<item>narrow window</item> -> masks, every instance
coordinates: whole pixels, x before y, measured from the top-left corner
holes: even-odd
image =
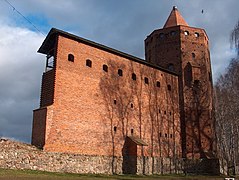
[[[73,62],[74,62],[74,55],[72,54],[68,54],[68,61]]]
[[[114,127],[114,132],[118,131],[117,130],[117,127],[115,125]]]
[[[133,131],[135,130],[131,129],[131,135],[135,132]]]
[[[160,33],[159,36],[160,39],[163,39],[165,37],[163,33]]]
[[[171,85],[167,85],[168,90],[171,91]]]
[[[167,133],[165,133],[165,138],[167,138]]]
[[[120,69],[118,69],[118,74],[119,76],[123,76],[123,71]]]
[[[88,59],[86,61],[86,66],[91,67],[92,67],[92,61]]]
[[[159,136],[162,137],[162,133],[160,131]]]
[[[103,67],[103,71],[108,72],[108,66],[104,64]]]
[[[164,111],[164,114],[166,114],[166,111]]]
[[[174,71],[174,66],[171,62],[168,66],[168,68],[170,71]]]
[[[114,104],[118,103],[116,102],[118,101],[114,100]]]
[[[194,36],[195,34],[195,37],[199,37],[199,33],[195,32]]]
[[[132,102],[131,104],[131,108],[133,108],[134,107]]]
[[[135,82],[136,78],[136,74],[134,73],[132,73],[132,78]]]
[[[172,136],[174,135],[170,134],[170,138],[174,137]]]
[[[200,81],[198,80],[194,80],[194,87],[199,87],[199,85]]]
[[[160,108],[158,112],[161,113],[161,112]]]
[[[145,84],[149,84],[149,79],[146,77],[144,78]]]
[[[156,84],[157,87],[160,87],[160,81],[157,81]]]
[[[212,77],[210,72],[208,72],[209,81],[212,82]]]
[[[195,59],[196,56],[195,53],[192,53],[192,59]]]
[[[170,34],[171,36],[175,36],[176,34],[176,32],[175,31],[171,31]]]
[[[189,32],[188,31],[184,31],[184,35],[187,36],[189,35]]]

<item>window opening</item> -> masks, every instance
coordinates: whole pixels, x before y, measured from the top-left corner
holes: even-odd
[[[199,37],[199,33],[196,32],[195,35],[195,37]]]
[[[146,77],[144,78],[145,84],[149,84],[149,79]]]
[[[165,37],[164,33],[160,33],[159,36],[160,39],[163,39]]]
[[[199,87],[199,85],[200,81],[198,80],[194,80],[194,85],[195,87]]]
[[[167,133],[165,133],[165,138],[167,138]]]
[[[156,84],[157,87],[160,87],[160,81],[157,81]]]
[[[171,36],[175,36],[176,34],[176,32],[175,31],[171,31],[170,34]]]
[[[210,72],[208,72],[209,81],[212,82],[212,77]]]
[[[131,129],[131,136],[134,132],[134,129]]]
[[[170,71],[174,71],[174,66],[171,62],[168,66],[168,68]]]
[[[103,71],[108,72],[108,66],[104,64],[103,67]]]
[[[188,31],[184,31],[184,35],[187,36],[189,35],[189,32]]]
[[[114,104],[117,104],[117,102],[118,101],[114,100]]]
[[[132,73],[132,78],[135,82],[136,78],[136,74],[134,73]]]
[[[118,74],[119,76],[123,76],[123,71],[120,69],[118,69]]]
[[[195,59],[196,56],[195,53],[192,53],[192,59]]]
[[[115,125],[114,127],[114,132],[118,131],[117,130],[117,127]]]
[[[91,67],[92,67],[92,61],[88,59],[86,61],[86,66]]]
[[[68,61],[73,62],[74,62],[74,55],[72,54],[68,54]]]
[[[171,85],[167,85],[168,90],[171,91]]]
[[[46,57],[46,66],[45,70],[46,72],[53,69],[54,67],[54,49],[53,49],[49,51]]]
[[[133,108],[134,107],[132,102],[131,104],[131,108]]]

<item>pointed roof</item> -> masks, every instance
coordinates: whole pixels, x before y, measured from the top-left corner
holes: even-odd
[[[181,15],[179,11],[176,6],[174,6],[165,24],[163,28],[165,28],[181,25],[188,26],[188,25],[184,19]]]

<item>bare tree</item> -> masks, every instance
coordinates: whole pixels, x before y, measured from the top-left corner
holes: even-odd
[[[227,163],[228,167],[234,169],[239,162],[239,146],[238,142],[239,136],[239,117],[238,119],[239,105],[239,61],[236,59],[232,59],[229,65],[225,74],[220,76],[216,83],[215,88],[214,94],[215,92],[216,105],[215,103],[216,111],[217,138],[218,142],[218,149],[220,153],[221,158],[225,159]]]
[[[234,46],[237,50],[238,56],[239,54],[239,21],[238,21],[231,33],[230,38],[232,48]]]

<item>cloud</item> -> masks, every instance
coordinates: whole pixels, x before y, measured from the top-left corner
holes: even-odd
[[[28,142],[30,141],[32,117],[32,110],[38,107],[40,90],[41,75],[44,68],[44,58],[38,54],[36,52],[42,42],[44,37],[41,35],[23,28],[13,27],[5,24],[1,24],[0,29],[0,82],[1,86],[0,91],[0,130],[0,136],[10,137],[14,137],[20,140]]]

